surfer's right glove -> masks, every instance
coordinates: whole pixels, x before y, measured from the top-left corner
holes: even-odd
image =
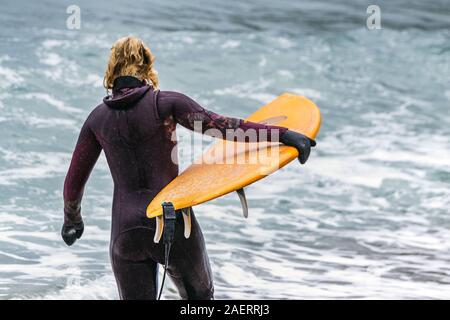
[[[315,140],[309,138],[304,135],[291,130],[287,130],[286,132],[282,134],[280,138],[280,142],[286,145],[295,147],[298,150],[299,154],[298,158],[301,164],[304,164],[308,160],[310,153],[311,147],[317,146]]]
[[[71,246],[78,239],[80,239],[83,233],[84,229],[84,224],[82,219],[80,222],[76,223],[64,223],[61,231],[61,235],[65,243],[69,246]]]

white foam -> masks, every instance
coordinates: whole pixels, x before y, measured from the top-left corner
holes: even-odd
[[[225,95],[243,98],[249,99],[247,98],[253,99],[261,103],[265,104],[275,99],[277,95],[267,92],[267,87],[269,86],[269,82],[263,79],[257,82],[253,82],[253,81],[220,89],[214,89],[213,94],[221,96]]]
[[[77,121],[71,119],[59,118],[43,118],[37,117],[29,116],[25,118],[24,117],[23,122],[30,126],[32,126],[38,128],[53,128],[53,127],[70,129],[74,131],[79,131],[78,125],[79,127],[79,125]]]
[[[317,175],[324,176],[328,178],[337,180],[343,183],[347,183],[370,187],[379,188],[385,179],[400,179],[408,181],[414,181],[415,177],[401,171],[403,170],[390,168],[385,166],[376,166],[371,164],[367,164],[352,157],[334,157],[332,158],[318,158],[314,160],[315,171]]]
[[[433,155],[434,151],[431,151],[427,146],[426,150],[420,150],[424,146],[418,146],[415,150],[411,151],[399,150],[388,150],[378,149],[369,154],[365,155],[365,158],[375,160],[395,163],[396,162],[405,162],[422,166],[432,167],[439,168],[446,168],[450,167],[450,148],[441,148],[436,145],[433,146],[437,149],[435,155]]]
[[[88,85],[90,85],[96,87],[103,87],[103,78],[97,74],[89,74],[83,82],[83,84]]]
[[[237,40],[226,40],[221,46],[222,49],[233,49],[239,47],[241,44],[241,42]]]
[[[258,64],[259,66],[259,67],[263,68],[266,67],[267,63],[267,59],[263,56],[263,58],[262,56]]]
[[[46,93],[27,93],[22,96],[23,98],[31,100],[33,99],[37,99],[43,101],[49,105],[54,107],[58,110],[64,112],[71,112],[80,113],[83,111],[81,110],[68,105],[63,101],[58,99],[51,95]]]
[[[276,40],[279,46],[283,49],[290,49],[294,47],[295,46],[295,42],[287,38],[283,37],[280,37],[276,39]]]
[[[63,59],[62,60],[61,56],[56,53],[52,52],[41,53],[39,61],[43,64],[45,64],[51,66],[56,66],[62,63]]]
[[[24,82],[24,78],[16,71],[14,70],[0,65],[0,88],[5,89],[13,85],[19,84]]]
[[[110,274],[101,277],[95,280],[89,281],[86,283],[82,284],[76,281],[71,282],[63,289],[54,293],[51,293],[41,297],[37,296],[36,299],[49,300],[118,300],[119,298],[117,289],[114,277]]]
[[[291,71],[283,69],[277,71],[278,75],[279,75],[283,78],[292,79],[294,78],[294,74]]]
[[[22,155],[9,153],[4,156],[4,159],[19,161],[14,168],[1,170],[0,173],[0,184],[10,185],[11,184],[15,184],[22,180],[27,180],[55,176],[64,173],[66,169],[66,165],[71,157],[64,153],[55,153],[51,152],[45,153],[38,153],[31,152]]]
[[[70,46],[70,41],[66,40],[46,39],[48,40],[43,41],[42,45],[44,49],[49,50],[56,48],[66,48]]]
[[[450,90],[446,90],[445,93],[446,98],[449,100],[450,100]]]
[[[196,41],[195,39],[189,36],[184,36],[186,37],[182,37],[182,40],[184,43],[191,44],[195,43]]]
[[[310,99],[315,100],[324,99],[323,95],[317,90],[309,88],[289,88],[285,91],[290,92],[299,95],[304,96]]]

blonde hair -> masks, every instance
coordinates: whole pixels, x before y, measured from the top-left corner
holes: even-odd
[[[141,80],[145,80],[156,89],[158,86],[158,76],[156,70],[154,70],[153,65],[155,58],[148,47],[144,44],[142,40],[136,37],[128,36],[118,40],[113,44],[107,66],[103,82],[103,86],[108,90],[113,88],[114,81],[117,77],[124,76],[133,76]]]

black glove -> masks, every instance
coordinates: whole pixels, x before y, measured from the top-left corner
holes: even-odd
[[[298,158],[301,164],[304,164],[308,160],[310,153],[310,148],[316,146],[315,140],[309,138],[304,135],[291,130],[287,130],[284,134],[281,135],[280,140],[283,144],[294,147],[298,150],[299,154]]]
[[[69,246],[70,246],[78,239],[80,239],[83,233],[84,229],[84,224],[82,220],[79,222],[74,224],[64,223],[64,224],[61,231],[61,235],[65,243]]]

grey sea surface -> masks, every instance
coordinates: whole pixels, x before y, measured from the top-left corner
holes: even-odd
[[[87,185],[83,205],[86,228],[83,238],[69,249],[58,236],[62,221],[62,186],[79,130],[84,120],[105,94],[101,83],[111,45],[119,37],[131,34],[141,37],[154,51],[162,89],[179,91],[191,96],[207,108],[224,115],[244,117],[284,92],[307,96],[320,107],[323,118],[317,146],[306,165],[294,162],[265,179],[247,188],[250,216],[244,221],[237,196],[233,194],[196,207],[196,213],[204,233],[215,280],[216,299],[450,299],[450,19],[449,1],[379,1],[382,29],[369,31],[366,26],[368,1],[197,1],[47,1],[1,0],[0,16],[0,299],[117,299],[118,295],[109,261],[110,215],[113,185],[103,154]],[[81,29],[66,29],[67,7],[74,2],[81,8]],[[186,148],[189,135],[179,128],[182,168],[189,164],[192,155]],[[163,298],[175,299],[179,296],[169,282]]]

